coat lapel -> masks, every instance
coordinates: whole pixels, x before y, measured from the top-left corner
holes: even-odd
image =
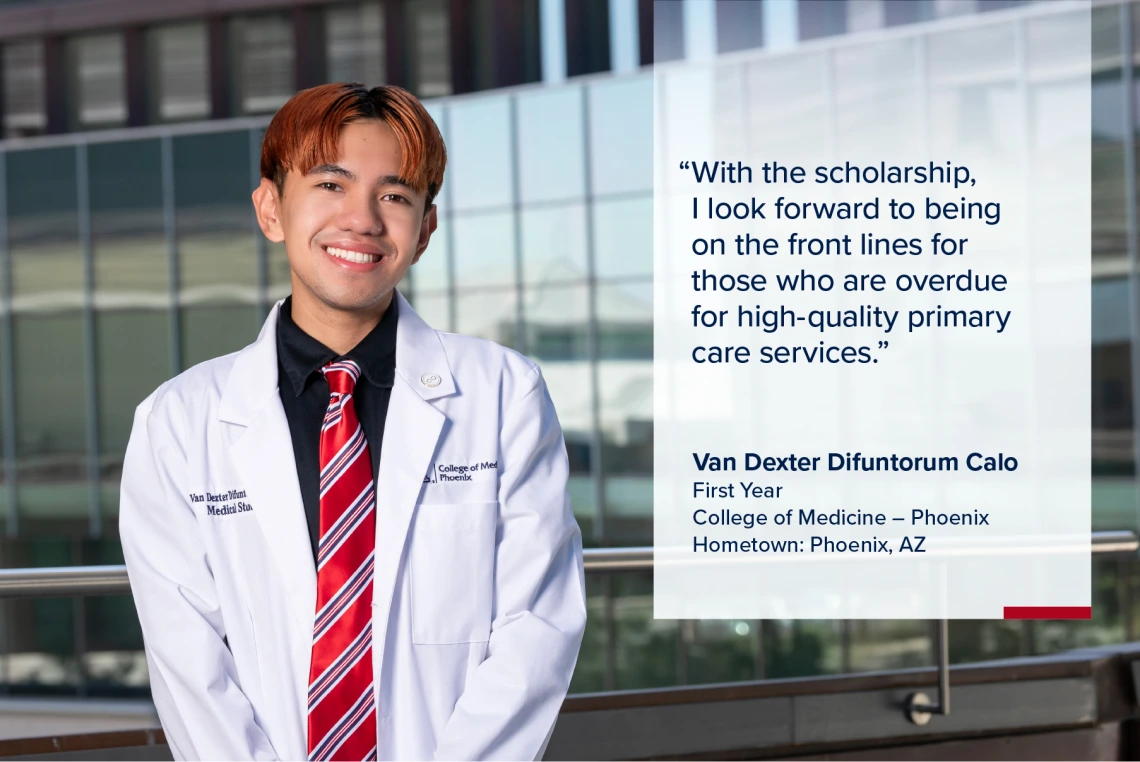
[[[312,633],[316,598],[316,575],[307,523],[301,496],[287,419],[280,404],[267,404],[232,446],[233,461],[255,505],[255,513],[275,560],[295,616],[303,631]]]
[[[456,387],[439,336],[413,310],[398,290],[395,295],[399,313],[397,328],[396,374],[387,415],[377,482],[377,527],[374,596],[374,653],[383,654],[392,599],[405,549],[406,539],[420,494],[447,417],[432,404],[431,400],[456,393]],[[376,686],[381,684],[383,659],[375,659]]]
[[[219,418],[243,427],[236,435],[230,450],[233,464],[249,495],[257,519],[275,561],[276,570],[281,577],[291,609],[303,632],[312,632],[316,595],[316,574],[288,424],[277,389],[276,323],[280,301],[271,311],[256,342],[241,351],[236,359],[219,408]]]
[[[446,417],[420,397],[406,381],[397,375],[392,392],[385,428],[385,445],[382,450],[377,483],[377,524],[374,602],[386,621],[396,582],[405,542],[416,504]]]

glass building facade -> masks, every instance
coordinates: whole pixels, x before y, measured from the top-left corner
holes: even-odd
[[[252,342],[270,306],[290,290],[284,250],[263,240],[249,202],[267,115],[202,121],[217,111],[207,67],[218,37],[206,20],[150,28],[139,41],[100,32],[67,41],[64,52],[86,92],[69,110],[73,134],[26,137],[47,130],[39,49],[56,43],[28,39],[2,45],[6,134],[25,136],[0,142],[0,528],[0,565],[14,567],[122,563],[117,535],[118,483],[134,408],[156,385],[197,363]],[[403,61],[448,144],[449,164],[439,203],[440,227],[401,289],[424,318],[439,329],[490,338],[540,362],[565,431],[574,509],[587,546],[648,545],[652,540],[652,413],[653,69],[574,76],[630,57],[588,45],[567,52],[563,81],[456,95],[445,5],[421,2],[400,21],[422,31]],[[821,133],[859,118],[860,87],[919,88],[929,95],[926,119],[953,130],[987,130],[1020,141],[1014,107],[1047,109],[1050,89],[1065,86],[1073,73],[1034,55],[1034,43],[1065,22],[1045,2],[942,23],[948,4],[914,3],[933,22],[889,29],[893,3],[799,4],[797,45],[782,46],[778,14],[749,16],[751,3],[717,3],[704,21],[680,2],[658,5],[653,36],[662,58],[690,55],[697,25],[709,35],[708,51],[735,56],[717,86],[740,92],[737,120],[777,120],[783,108],[817,112]],[[650,574],[589,575],[589,623],[572,692],[873,670],[934,664],[932,623],[915,621],[654,621]],[[1139,6],[1108,3],[1093,9],[1093,419],[1094,529],[1139,529],[1132,345],[1137,328],[1140,263],[1135,160]],[[111,696],[148,694],[139,628],[129,597],[10,601],[0,604],[0,693]],[[1040,653],[1135,638],[1137,569],[1132,560],[1095,559],[1094,619],[1090,622],[953,622],[950,657],[961,661]],[[301,66],[288,14],[265,13],[230,23],[233,115],[270,112],[293,92],[296,82],[280,73]],[[360,42],[387,38],[388,4],[366,2],[325,7],[323,33],[336,41],[321,64],[329,78],[384,80],[392,64],[383,47]],[[130,121],[131,53],[139,43],[163,62],[149,69],[149,127],[105,129]],[[986,41],[971,61],[940,59],[939,39],[964,32]],[[480,77],[494,79],[494,56],[485,59]],[[589,3],[589,15],[604,17],[607,3]]]

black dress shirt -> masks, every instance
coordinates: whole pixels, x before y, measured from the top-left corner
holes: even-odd
[[[290,430],[300,489],[315,560],[320,534],[319,514],[320,432],[330,396],[329,386],[320,369],[330,361],[348,358],[360,365],[362,373],[355,386],[353,402],[370,450],[374,481],[378,471],[385,422],[395,371],[397,307],[394,300],[373,330],[345,355],[339,355],[299,328],[291,317],[291,297],[287,297],[280,308],[276,335],[280,396]]]

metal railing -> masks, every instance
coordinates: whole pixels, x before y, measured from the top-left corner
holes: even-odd
[[[130,594],[130,587],[125,565],[106,565],[102,566],[89,566],[0,569],[0,598],[32,598],[39,597]],[[621,548],[591,548],[583,551],[586,573],[648,571],[654,567],[653,547],[625,547]],[[1092,553],[1099,554],[1134,553],[1140,550],[1140,537],[1134,530],[1092,532]]]
[[[130,594],[130,586],[125,565],[105,565],[99,566],[50,567],[38,568],[0,569],[0,598],[30,598],[68,596]],[[653,547],[631,547],[627,548],[601,548],[584,550],[584,564],[587,572],[645,571],[653,568]]]
[[[27,598],[61,596],[118,595],[131,593],[125,565],[109,565],[0,570],[0,598]],[[903,708],[904,716],[915,725],[926,725],[934,715],[948,715],[950,707],[948,637],[948,621],[941,619],[937,632],[938,683],[934,701],[920,690],[907,695]],[[590,548],[583,551],[585,572],[590,573],[614,573],[652,570],[654,565],[654,547],[626,547],[622,548]],[[1091,536],[1091,552],[1100,555],[1137,553],[1140,549],[1140,537],[1134,530],[1093,532]]]

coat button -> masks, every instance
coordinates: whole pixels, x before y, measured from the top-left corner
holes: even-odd
[[[421,376],[420,380],[423,385],[432,388],[438,386],[441,382],[441,378],[439,375],[432,373],[426,373]]]

